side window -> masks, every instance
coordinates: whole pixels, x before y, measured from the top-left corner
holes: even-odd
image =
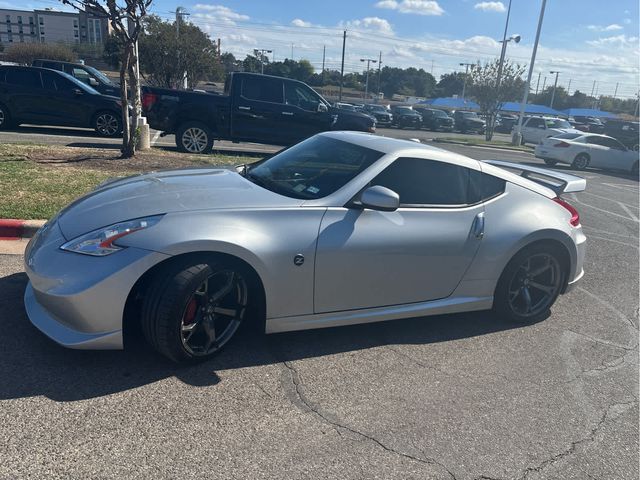
[[[470,170],[470,175],[471,179],[469,185],[468,203],[472,204],[488,200],[503,193],[506,185],[506,181],[497,177],[474,170]]]
[[[590,136],[588,137],[587,138],[587,143],[590,144],[596,145],[605,146],[605,145],[602,140],[604,139],[601,137],[594,136]]]
[[[43,61],[45,62],[40,62],[42,63],[41,67],[57,70],[62,70],[61,65],[57,63],[53,62]]]
[[[84,83],[89,84],[89,80],[90,76],[88,72],[81,68],[77,68],[75,66],[72,70],[72,76],[73,76]]]
[[[242,96],[248,99],[266,102],[277,103],[283,104],[283,84],[282,80],[261,76],[246,76],[242,82]]]
[[[626,148],[618,141],[614,139],[610,138],[601,138],[602,142],[603,145],[617,150],[626,150]]]
[[[395,191],[400,197],[400,203],[405,206],[438,205],[447,206],[464,205],[468,203],[467,199],[469,179],[469,170],[463,167],[442,162],[413,158],[398,158],[372,181],[371,185],[380,185]]]
[[[42,73],[43,88],[47,90],[53,90],[53,91],[57,90],[56,81],[58,76],[50,72],[44,71]]]
[[[12,69],[7,71],[6,78],[6,83],[19,86],[30,88],[42,88],[39,71],[35,70],[24,70]]]
[[[544,124],[542,120],[537,118],[531,118],[527,123],[526,127],[537,128],[541,126],[544,126]]]
[[[285,103],[288,105],[293,105],[308,111],[317,111],[320,101],[315,93],[303,85],[291,82],[285,82]]]

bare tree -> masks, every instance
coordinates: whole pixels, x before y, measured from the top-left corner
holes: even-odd
[[[524,82],[521,78],[526,66],[513,63],[506,59],[503,65],[500,85],[496,87],[499,64],[499,59],[483,65],[478,64],[470,70],[467,90],[470,96],[474,98],[480,107],[481,113],[485,116],[487,123],[485,135],[487,141],[492,140],[496,116],[504,101],[515,100],[524,87]]]
[[[71,6],[79,11],[86,11],[98,16],[107,18],[113,29],[114,33],[121,42],[122,46],[120,61],[120,85],[122,110],[123,142],[121,150],[122,158],[129,158],[134,156],[138,141],[137,129],[139,113],[141,108],[139,72],[137,68],[138,61],[137,54],[137,41],[143,27],[143,21],[153,0],[125,0],[122,4],[116,3],[116,0],[59,0],[63,3]],[[132,121],[129,120],[129,91],[132,96],[131,103],[133,107]]]

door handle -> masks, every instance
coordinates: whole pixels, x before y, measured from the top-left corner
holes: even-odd
[[[475,237],[480,239],[483,238],[484,234],[484,229],[485,223],[484,212],[480,212],[482,213],[477,214],[474,220],[473,229],[473,233]]]
[[[283,116],[284,115],[288,116],[292,116],[295,114],[292,112],[281,112]]]
[[[239,106],[238,109],[241,110],[249,111],[252,109],[249,107],[243,106]]]

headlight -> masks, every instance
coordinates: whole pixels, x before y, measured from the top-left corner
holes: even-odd
[[[117,245],[113,242],[127,235],[154,225],[161,219],[163,215],[158,215],[128,221],[101,228],[85,234],[74,239],[62,245],[60,249],[67,251],[94,256],[106,256],[124,248]]]

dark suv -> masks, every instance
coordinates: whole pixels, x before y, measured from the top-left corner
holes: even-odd
[[[422,117],[422,127],[432,131],[441,131],[452,132],[454,125],[454,120],[442,110],[416,106],[414,108]]]
[[[585,116],[574,116],[573,118],[575,123],[574,128],[591,133],[603,134],[605,131],[604,125],[601,120],[595,117]],[[585,128],[578,128],[582,126]]]
[[[45,125],[87,127],[94,128],[99,135],[110,137],[119,135],[122,131],[121,112],[121,104],[118,98],[103,95],[66,73],[37,67],[0,66],[0,130],[24,123]]]
[[[399,128],[410,128],[417,129],[421,128],[422,118],[419,113],[414,110],[410,107],[406,106],[396,106],[392,108],[393,120],[393,125]]]
[[[365,104],[364,107],[364,112],[374,117],[376,120],[378,126],[391,126],[393,120],[393,116],[390,110],[385,107],[381,105],[373,104]]]
[[[604,125],[604,134],[612,137],[616,139],[632,150],[639,151],[640,122],[635,122],[618,120],[614,119],[609,119]]]
[[[50,60],[45,60],[39,59],[33,61],[32,66],[46,68],[61,71],[70,75],[101,93],[105,95],[120,96],[121,94],[119,85],[111,81],[105,74],[91,66],[75,63]]]
[[[457,110],[455,111],[453,116],[455,125],[455,129],[463,133],[472,132],[481,134],[485,132],[486,126],[486,122],[482,119],[474,112]]]

